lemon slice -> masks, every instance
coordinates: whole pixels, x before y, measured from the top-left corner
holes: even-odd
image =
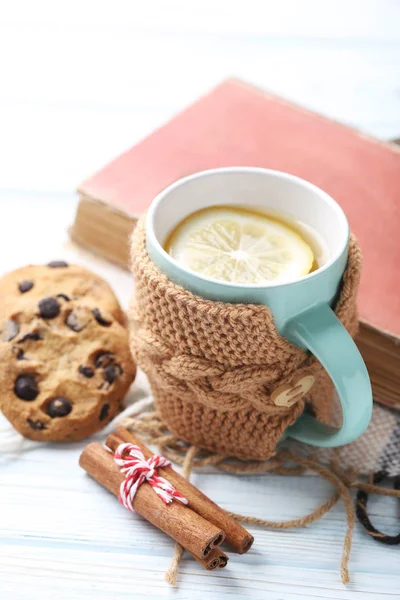
[[[235,207],[212,207],[194,213],[181,222],[171,235],[165,247],[166,251],[183,266],[207,278],[211,278],[227,282],[246,284],[258,284],[291,281],[309,273],[313,266],[314,256],[310,247],[298,233],[285,224],[266,215]]]

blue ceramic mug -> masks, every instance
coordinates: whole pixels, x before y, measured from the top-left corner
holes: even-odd
[[[146,221],[146,240],[149,256],[156,266],[172,280],[191,292],[204,298],[217,301],[264,304],[271,310],[280,334],[301,348],[310,350],[323,366],[335,385],[342,406],[342,425],[340,429],[331,428],[305,413],[287,430],[286,435],[312,445],[327,447],[339,446],[350,442],[362,434],[370,421],[372,410],[372,395],[369,377],[363,360],[354,342],[331,308],[336,296],[347,263],[349,238],[349,226],[345,215],[339,205],[325,192],[308,182],[294,176],[277,171],[246,167],[232,167],[205,171],[183,178],[162,191],[151,204]],[[229,283],[201,276],[179,264],[162,247],[171,231],[186,217],[196,211],[215,205],[246,206],[271,213],[279,213],[295,220],[307,238],[307,229],[322,237],[327,253],[318,269],[305,276],[291,282],[254,285]]]

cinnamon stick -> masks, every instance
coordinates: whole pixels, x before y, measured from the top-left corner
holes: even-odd
[[[229,558],[226,554],[221,551],[219,554],[219,568],[225,568],[229,560]]]
[[[133,507],[135,511],[175,540],[195,556],[203,559],[209,555],[214,547],[222,542],[225,536],[219,528],[206,520],[188,507],[178,502],[174,501],[169,504],[164,504],[148,483],[144,482],[138,489],[133,501]],[[120,486],[124,476],[115,462],[112,454],[99,443],[93,442],[84,449],[79,460],[80,466],[99,483],[115,495],[118,496]]]
[[[197,513],[205,519],[224,531],[226,535],[225,541],[236,551],[241,554],[246,553],[252,546],[254,539],[252,535],[224,510],[216,504],[186,479],[171,467],[159,468],[160,475],[164,477],[179,491],[188,499],[190,507]],[[106,445],[114,451],[122,443],[132,443],[138,445],[147,459],[151,457],[153,453],[139,440],[123,427],[119,426],[114,433],[110,434],[106,441]]]
[[[206,558],[200,558],[192,554],[193,557],[207,570],[214,570],[218,568],[223,568],[226,566],[229,559],[228,557],[221,549],[217,547],[212,549],[212,550]]]

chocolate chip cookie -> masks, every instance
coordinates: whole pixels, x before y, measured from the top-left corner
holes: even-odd
[[[50,262],[46,265],[29,265],[10,272],[0,279],[0,315],[9,313],[10,307],[14,306],[16,300],[28,300],[53,296],[65,301],[80,299],[81,304],[100,307],[109,313],[120,323],[124,324],[124,314],[115,295],[109,285],[99,276],[83,267],[76,265],[71,265],[64,261],[59,260]]]
[[[90,307],[59,293],[55,295],[32,300],[28,308],[28,303],[17,303],[15,307],[0,324],[0,410],[19,432],[30,439],[42,441],[73,441],[82,439],[100,429],[117,414],[121,403],[135,376],[135,368],[130,355],[127,330],[109,313],[99,306]]]

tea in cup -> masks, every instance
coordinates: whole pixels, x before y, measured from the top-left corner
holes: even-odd
[[[301,224],[292,222],[289,217],[277,213],[271,214],[242,206],[220,206],[216,205],[192,213],[176,226],[165,242],[164,248],[172,258],[184,267],[205,277],[233,283],[250,284],[268,284],[272,282],[286,282],[295,280],[315,270],[328,259],[328,250],[316,232],[302,231]]]

